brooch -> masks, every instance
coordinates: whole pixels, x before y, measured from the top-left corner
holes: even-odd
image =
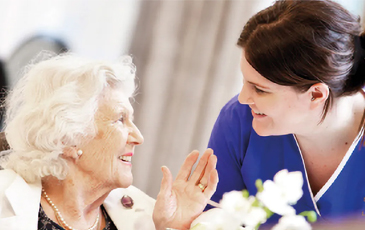
[[[132,208],[134,204],[133,200],[130,196],[126,195],[124,195],[121,200],[122,205],[126,208],[132,209],[130,208]]]

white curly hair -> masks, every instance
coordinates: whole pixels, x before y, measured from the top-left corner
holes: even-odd
[[[66,161],[60,155],[65,147],[76,146],[87,138],[93,138],[97,132],[94,117],[99,105],[99,98],[105,91],[115,88],[123,91],[124,95],[132,97],[135,90],[135,67],[130,56],[125,56],[115,63],[91,60],[68,53],[56,56],[33,65],[29,65],[26,72],[15,87],[9,94],[6,100],[6,107],[5,134],[11,150],[8,159],[1,164],[5,168],[14,170],[28,182],[33,182],[51,174],[61,180],[67,175],[68,169]]]

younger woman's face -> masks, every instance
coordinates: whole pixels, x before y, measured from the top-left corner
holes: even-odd
[[[240,103],[249,105],[252,111],[253,119],[252,125],[257,134],[261,136],[278,135],[283,135],[293,133],[298,133],[305,132],[308,127],[309,121],[311,125],[314,122],[318,123],[320,117],[314,114],[310,107],[311,100],[307,92],[301,93],[297,91],[292,87],[279,85],[270,81],[258,73],[247,61],[244,52],[241,59],[241,69],[243,76],[243,86],[238,98]]]

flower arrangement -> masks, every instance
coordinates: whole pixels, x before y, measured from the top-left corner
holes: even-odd
[[[232,191],[224,194],[222,199],[219,204],[216,204],[217,208],[210,209],[198,217],[191,225],[191,230],[257,230],[260,226],[263,223],[275,213],[282,216],[272,230],[310,230],[312,226],[306,221],[315,222],[317,218],[315,211],[305,211],[296,216],[296,211],[292,206],[302,197],[303,193],[302,189],[303,183],[302,172],[289,172],[285,169],[280,171],[274,176],[273,180],[268,180],[263,183],[259,178],[256,182],[257,192],[256,196],[250,195],[247,190],[239,191]]]

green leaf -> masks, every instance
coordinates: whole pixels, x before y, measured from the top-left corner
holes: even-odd
[[[267,215],[267,219],[269,219],[274,213],[265,206],[264,208],[263,206],[263,208]]]
[[[264,190],[263,185],[263,183],[261,179],[257,179],[255,183],[256,187],[257,187],[257,191],[260,192],[262,192]]]
[[[253,203],[252,202],[252,207],[262,207],[262,203],[255,197],[255,199]]]
[[[312,223],[317,221],[317,216],[316,212],[312,211],[304,211],[298,215],[301,215],[308,218],[306,219],[310,222],[312,222]]]
[[[242,194],[244,198],[248,198],[249,197],[249,193],[248,190],[244,189],[243,191],[242,189]]]

